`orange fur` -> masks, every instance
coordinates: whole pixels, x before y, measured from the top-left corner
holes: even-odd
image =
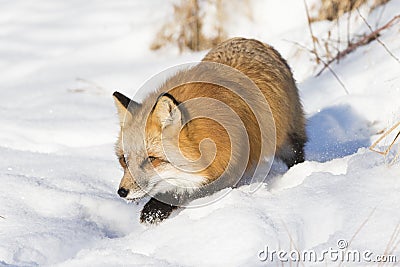
[[[120,136],[117,146],[117,153],[122,154],[124,146],[123,142],[130,144],[138,139],[144,139],[146,153],[157,157],[157,162],[152,162],[152,166],[161,172],[167,157],[163,146],[163,136],[170,141],[169,147],[173,147],[173,142],[177,143],[181,154],[191,162],[212,162],[195,173],[207,180],[203,183],[209,183],[220,177],[226,170],[230,163],[233,167],[229,175],[233,179],[227,181],[224,186],[232,186],[242,173],[234,173],[239,170],[235,166],[243,162],[242,153],[234,152],[234,146],[244,147],[248,140],[250,148],[249,155],[245,165],[248,172],[254,168],[256,163],[264,156],[273,156],[275,140],[277,155],[283,159],[289,167],[294,164],[304,160],[303,147],[306,140],[305,127],[305,120],[296,85],[289,67],[284,59],[272,47],[253,39],[233,38],[222,43],[212,50],[204,57],[203,62],[213,62],[229,66],[246,75],[261,91],[265,99],[257,99],[255,92],[248,88],[239,89],[253,100],[249,103],[241,98],[234,92],[223,86],[199,81],[199,77],[212,77],[215,72],[212,68],[205,68],[200,65],[184,71],[179,72],[170,78],[155,92],[149,95],[140,106],[130,112],[134,115],[128,117],[126,124],[121,123],[121,131],[126,137],[124,142]],[[210,98],[224,103],[232,109],[244,124],[246,132],[248,136],[247,141],[243,134],[233,133],[234,140],[229,137],[229,131],[220,123],[209,118],[194,118],[180,129],[163,128],[165,123],[173,124],[180,119],[172,116],[192,115],[201,107],[210,109],[217,115],[221,113],[218,106],[210,103]],[[139,176],[146,175],[141,171],[137,174],[130,174],[126,171],[120,186],[132,190],[137,190]],[[271,112],[275,125],[275,129],[272,122],[261,130],[254,110],[262,109],[266,117]],[[200,99],[199,105],[186,108],[179,114],[179,110],[174,113],[174,100],[180,103],[185,103],[193,99]],[[228,71],[221,74],[225,80],[234,83],[240,83],[241,78]],[[224,117],[224,122],[235,127],[239,123],[236,117]],[[145,133],[143,137],[129,127],[145,128]],[[261,151],[261,141],[266,135],[267,145],[265,151]],[[269,103],[270,110],[263,108],[262,104],[265,100]],[[117,105],[120,115],[127,111]],[[209,143],[202,143],[206,139],[213,140],[214,144]],[[134,164],[144,164],[139,161],[129,160]],[[167,92],[171,97],[159,96]]]

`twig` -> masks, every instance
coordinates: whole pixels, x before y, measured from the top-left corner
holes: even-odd
[[[5,219],[5,217],[1,216],[0,217],[0,218]]]
[[[395,243],[400,232],[400,221],[396,226],[392,234],[383,254],[386,256],[393,253],[396,248],[399,242]],[[378,266],[382,266],[386,263],[381,262]]]
[[[400,221],[395,228],[395,229],[392,234],[392,242],[390,250],[387,252],[390,254],[394,253],[396,249],[399,244],[400,240],[398,240],[397,239],[398,239],[400,232]],[[397,242],[395,241],[397,240]]]
[[[355,238],[362,229],[370,219],[375,212],[377,208],[378,207],[374,207],[370,213],[367,217],[359,227],[353,235],[349,241],[348,243],[349,247],[350,245],[354,240]]]
[[[386,8],[386,5],[383,5],[383,6],[377,20],[375,28],[376,27],[378,27],[380,23],[384,12]]]
[[[327,68],[332,74],[339,83],[346,93],[348,96],[349,92],[346,87],[342,80],[339,77],[333,70],[329,65],[329,64],[319,57],[319,55],[313,51],[309,49],[303,45],[297,42],[288,40],[284,40],[290,42],[311,53],[315,55],[318,59],[320,61],[324,64],[325,68]]]
[[[351,238],[348,242],[347,247],[346,247],[345,251],[346,253],[351,244],[354,240],[355,238],[366,224],[370,219],[376,210],[377,208],[376,206],[370,213],[367,217],[358,228]],[[341,261],[339,265],[339,267],[343,264],[343,261]]]
[[[340,16],[337,16],[336,20],[337,32],[338,39],[337,41],[337,45],[336,49],[337,53],[340,51],[341,45],[340,47],[341,39],[340,23]]]
[[[300,251],[296,245],[296,244],[293,239],[291,234],[286,224],[283,220],[282,218],[281,221],[289,237],[291,245],[293,245],[296,252],[300,253]],[[301,261],[298,261],[298,264],[301,263],[303,267],[304,265],[305,264]]]
[[[324,70],[328,68],[329,65],[335,61],[339,61],[339,60],[352,52],[356,49],[361,46],[367,45],[369,43],[374,40],[379,40],[378,37],[381,31],[382,31],[394,25],[396,21],[400,18],[400,15],[394,16],[391,20],[381,27],[375,30],[374,30],[369,34],[365,34],[361,39],[354,43],[350,43],[347,48],[340,52],[333,58],[328,61],[324,66],[317,74],[316,76],[319,76]],[[385,48],[390,53],[400,64],[400,60],[391,53],[383,43],[382,43]]]
[[[382,136],[375,141],[370,147],[369,149],[372,151],[382,155],[385,157],[386,157],[391,150],[393,146],[399,137],[400,135],[400,131],[398,132],[393,140],[386,150],[382,151],[379,151],[375,149],[375,148],[379,142],[380,142],[387,136],[392,132],[398,127],[400,126],[400,122],[398,122],[392,127],[388,130],[382,134]],[[400,154],[400,151],[391,161],[389,164],[391,165],[396,161]]]
[[[313,47],[313,52],[316,56],[317,64],[319,64],[320,57],[319,57],[316,46],[317,39],[315,35],[313,33],[312,27],[311,25],[312,21],[310,16],[308,6],[306,0],[303,0],[306,12],[308,23],[308,25],[310,33],[312,39]]]
[[[352,12],[351,8],[348,13],[347,22],[347,41],[348,47],[351,43],[350,36],[350,24]]]
[[[400,63],[399,57],[398,59],[387,47],[379,38],[379,34],[378,36],[377,34],[376,39],[383,47],[389,54],[392,57],[399,63]],[[357,7],[357,11],[359,15],[367,26],[371,32],[372,34],[374,31],[371,26],[367,21],[363,15],[362,17],[362,15],[358,8]],[[394,18],[400,18],[400,15],[398,15]]]

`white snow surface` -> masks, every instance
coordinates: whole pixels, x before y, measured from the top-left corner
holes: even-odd
[[[139,224],[139,215],[144,202],[137,205],[125,203],[116,193],[122,173],[113,150],[119,127],[111,93],[116,89],[131,96],[150,77],[168,67],[202,58],[205,52],[178,54],[175,47],[170,46],[155,52],[148,49],[156,32],[173,11],[171,2],[163,0],[135,1],[99,1],[0,0],[0,180],[0,266],[278,266],[281,262],[259,261],[258,253],[267,246],[271,249],[323,250],[329,247],[336,248],[339,239],[348,240],[350,249],[369,250],[377,254],[383,254],[400,220],[400,163],[389,166],[388,161],[399,148],[396,144],[387,159],[367,149],[379,136],[379,132],[390,127],[400,119],[400,64],[376,41],[356,50],[332,68],[347,86],[348,95],[328,70],[317,78],[312,55],[298,48],[293,41],[311,47],[303,1],[252,0],[253,19],[236,14],[227,22],[230,36],[253,37],[271,44],[287,58],[297,80],[308,121],[307,131],[310,139],[306,147],[307,161],[287,170],[278,164],[263,186],[254,193],[249,193],[249,184],[233,190],[222,199],[204,207],[184,209],[156,227]],[[370,14],[360,9],[371,25],[382,25],[400,12],[400,1],[393,0]],[[395,56],[400,57],[400,33],[399,24],[383,32],[380,38]],[[370,31],[355,12],[352,19],[351,33],[358,34]],[[332,22],[321,22],[313,24],[316,34],[335,28]],[[393,133],[379,145],[384,150],[393,138]],[[392,252],[400,263],[400,244]],[[338,266],[339,262],[327,261],[316,265]],[[364,266],[368,263],[345,263],[345,266]],[[223,191],[208,198],[217,198]],[[305,262],[299,266],[308,266],[312,264]],[[293,266],[284,261],[283,266]]]

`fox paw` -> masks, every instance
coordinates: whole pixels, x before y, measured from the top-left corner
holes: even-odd
[[[157,224],[169,217],[173,210],[177,208],[178,207],[168,204],[159,201],[154,198],[151,198],[149,202],[147,202],[141,212],[140,218],[140,222],[146,224]]]

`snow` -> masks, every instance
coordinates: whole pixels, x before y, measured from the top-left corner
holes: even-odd
[[[208,206],[184,209],[158,226],[147,226],[139,224],[139,215],[144,202],[135,205],[126,203],[115,194],[122,174],[112,148],[119,129],[116,112],[111,95],[116,89],[131,96],[150,77],[168,67],[201,59],[205,52],[177,54],[177,49],[170,47],[154,52],[148,48],[157,30],[172,11],[171,2],[161,0],[141,1],[59,1],[39,0],[35,1],[0,1],[0,89],[0,180],[0,266],[254,266],[276,266],[277,262],[259,261],[258,254],[266,245],[272,249],[312,249],[319,251],[332,247],[337,248],[338,239],[348,240],[351,249],[370,250],[377,254],[383,254],[400,219],[400,167],[398,163],[390,166],[386,163],[400,147],[396,145],[387,159],[369,150],[369,145],[379,137],[379,132],[392,126],[400,119],[398,100],[400,96],[400,66],[377,41],[360,48],[332,67],[344,82],[350,94],[347,94],[328,70],[316,78],[312,56],[289,41],[293,41],[312,47],[302,1],[252,1],[253,19],[238,15],[228,20],[228,32],[230,36],[254,37],[274,45],[289,62],[297,79],[308,120],[307,131],[310,139],[306,147],[307,161],[286,171],[278,162],[265,184],[253,194],[249,185],[243,185]],[[379,20],[381,25],[400,12],[400,2],[392,1],[368,15],[362,10],[372,26]],[[400,56],[399,30],[397,25],[383,33],[380,38],[396,56]],[[352,33],[361,34],[369,30],[355,13]],[[334,28],[333,23],[321,22],[314,25],[317,34]],[[392,133],[378,148],[384,149],[394,137]],[[400,261],[400,245],[393,253]],[[215,199],[224,194],[224,190],[208,198]],[[327,262],[328,266],[340,263]]]

